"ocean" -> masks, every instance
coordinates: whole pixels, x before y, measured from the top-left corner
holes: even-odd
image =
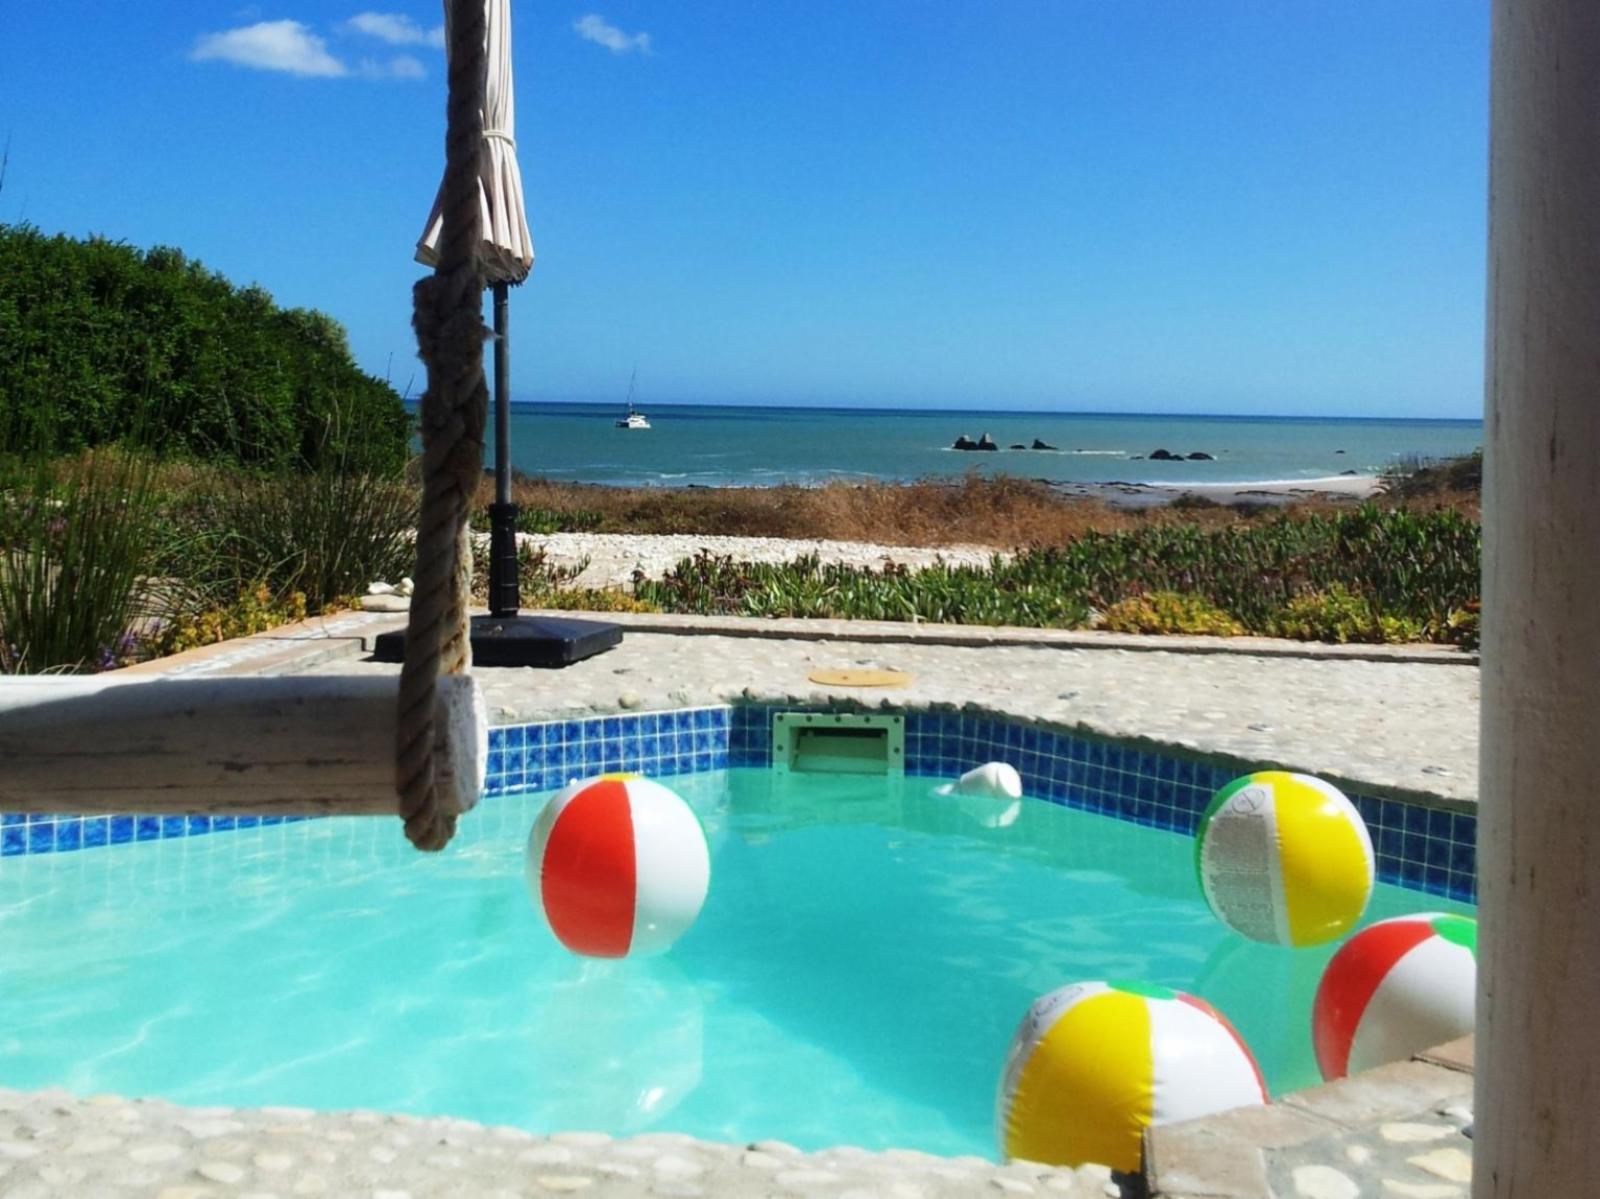
[[[1314,481],[1348,473],[1373,474],[1405,457],[1442,458],[1470,452],[1483,444],[1482,421],[1231,417],[681,405],[643,407],[652,428],[638,431],[615,428],[619,407],[584,404],[515,404],[511,416],[511,461],[517,472],[561,481],[644,486],[761,486],[782,483],[816,484],[834,480],[910,480],[982,472],[1064,483],[1134,483],[1181,486]],[[995,452],[953,450],[958,435],[976,440],[985,433],[1002,448]],[[1151,460],[1158,448],[1182,456],[1200,451],[1213,460]],[[1037,439],[1055,449],[1010,449]],[[493,465],[492,443],[484,464]]]

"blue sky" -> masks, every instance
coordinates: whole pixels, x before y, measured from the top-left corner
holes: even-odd
[[[1476,416],[1481,406],[1488,43],[1487,0],[803,0],[564,3],[514,0],[518,143],[539,263],[512,299],[516,398],[621,400],[636,364],[641,404],[692,400],[1190,412]],[[240,283],[259,282],[285,304],[322,308],[344,323],[364,367],[420,390],[410,318],[411,255],[441,169],[444,76],[437,5],[399,0],[285,0],[254,6],[61,0],[8,7],[0,22],[0,139],[11,139],[0,221],[181,248]]]

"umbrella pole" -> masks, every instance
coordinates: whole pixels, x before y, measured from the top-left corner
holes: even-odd
[[[517,506],[512,502],[509,445],[509,398],[508,283],[500,281],[493,284],[495,425],[495,501],[490,507],[491,528],[489,598],[490,613],[496,617],[515,616],[520,608],[520,599],[516,536]]]

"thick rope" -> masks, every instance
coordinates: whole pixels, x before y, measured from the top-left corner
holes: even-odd
[[[438,676],[465,672],[470,666],[469,621],[471,550],[468,522],[469,504],[480,479],[487,406],[481,347],[488,334],[482,319],[483,278],[478,252],[481,235],[479,183],[487,63],[486,6],[483,0],[451,0],[446,148],[447,160],[442,190],[443,222],[435,273],[414,286],[414,327],[428,383],[421,401],[423,494],[417,539],[417,560],[400,683],[397,728],[397,789],[407,837],[419,850],[441,850],[453,836],[457,815],[443,803],[437,789],[435,709]]]

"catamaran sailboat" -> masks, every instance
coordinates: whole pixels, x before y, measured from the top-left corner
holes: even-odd
[[[632,399],[636,374],[636,370],[630,377],[627,405],[627,413],[625,417],[615,421],[615,427],[632,430],[647,430],[651,428],[648,420],[645,415],[635,410]]]

